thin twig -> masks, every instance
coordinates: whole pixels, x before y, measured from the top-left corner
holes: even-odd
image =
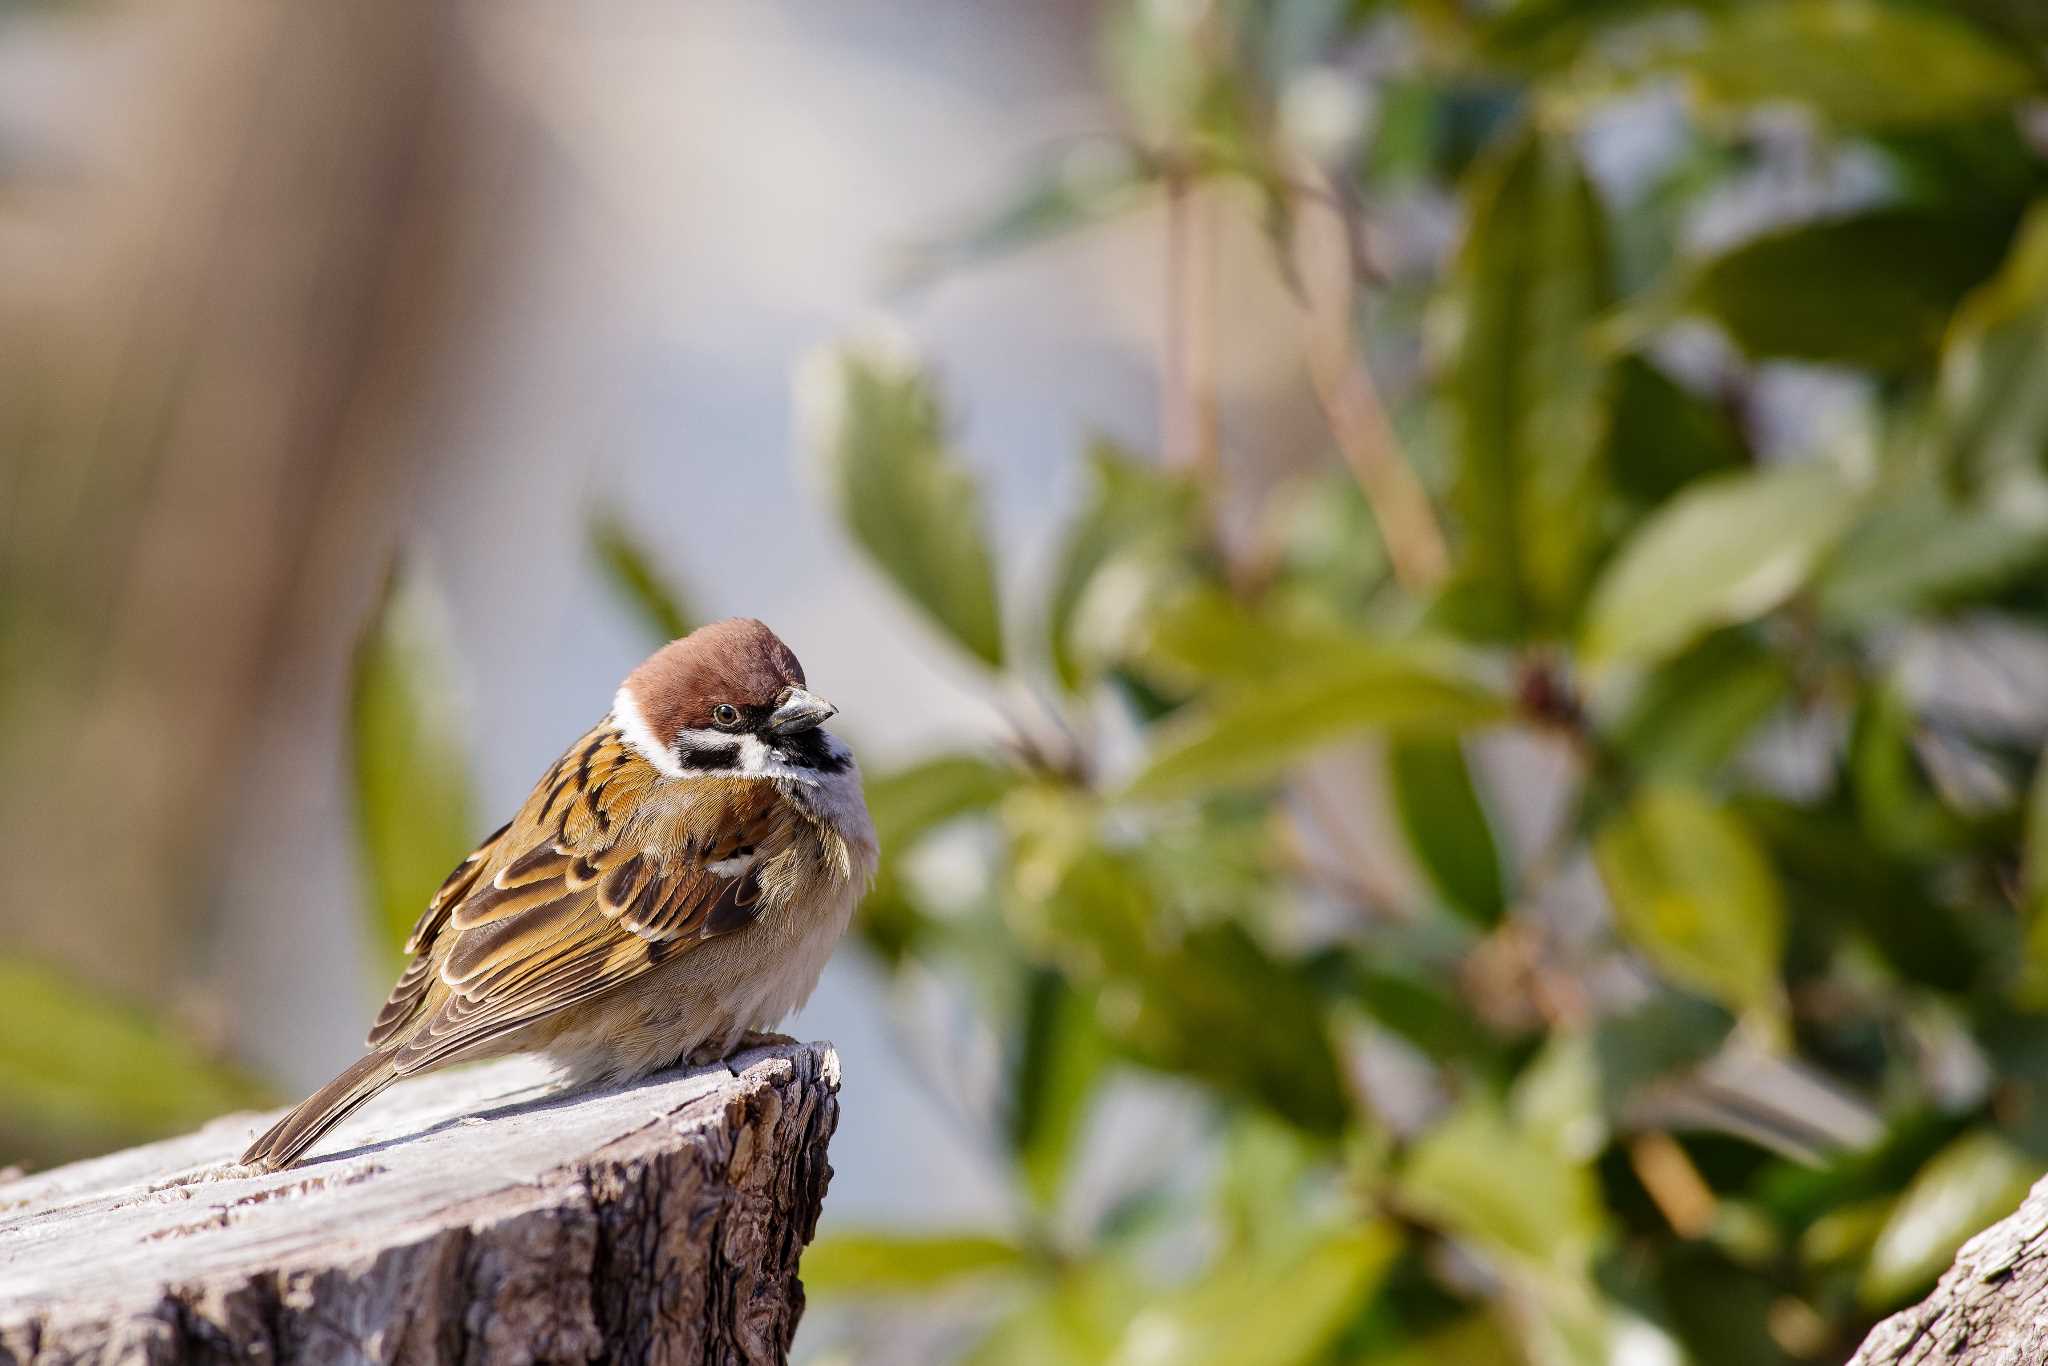
[[[1167,466],[1191,472],[1203,488],[1213,489],[1217,468],[1217,411],[1214,351],[1213,267],[1207,207],[1197,195],[1195,177],[1177,169],[1167,173],[1165,320],[1161,428]]]
[[[1293,249],[1304,341],[1312,382],[1338,445],[1366,496],[1378,524],[1396,577],[1409,591],[1426,592],[1442,581],[1450,564],[1445,541],[1426,491],[1405,457],[1353,335],[1355,265],[1350,226],[1335,196],[1327,194],[1296,196]]]

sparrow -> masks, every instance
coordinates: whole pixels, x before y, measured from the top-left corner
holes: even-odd
[[[545,772],[515,817],[466,856],[430,900],[404,947],[412,956],[367,1035],[368,1052],[255,1140],[240,1160],[270,1171],[290,1165],[318,1138],[396,1079],[459,1062],[531,1050],[545,1054],[571,1085],[624,1081],[681,1062],[725,1057],[752,1031],[768,1029],[806,1001],[876,869],[877,845],[854,759],[822,725],[837,709],[810,691],[796,655],[761,621],[732,618],[702,627],[656,652],[626,676],[607,714]]]

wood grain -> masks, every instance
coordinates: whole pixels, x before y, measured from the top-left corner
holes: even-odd
[[[566,1094],[550,1091],[539,1063],[521,1058],[402,1082],[328,1136],[298,1168],[260,1176],[232,1164],[235,1154],[274,1116],[230,1115],[186,1136],[0,1184],[0,1366],[95,1362],[570,1362],[754,1363],[784,1360],[804,1303],[797,1262],[814,1229],[830,1174],[825,1152],[837,1118],[838,1060],[828,1044],[793,1044],[743,1053],[721,1066],[673,1070],[621,1088]]]

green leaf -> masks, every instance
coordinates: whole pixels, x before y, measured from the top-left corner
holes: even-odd
[[[1038,967],[1029,971],[1020,1047],[1012,1072],[1009,1136],[1025,1186],[1043,1209],[1055,1205],[1108,1053],[1094,1018],[1094,1004],[1056,971]]]
[[[833,367],[805,378],[829,482],[841,517],[859,545],[888,576],[954,642],[991,667],[1001,668],[1005,656],[993,561],[975,480],[948,444],[941,407],[931,382],[913,367],[879,349],[848,349],[822,363]]]
[[[1963,119],[2012,104],[2036,87],[2036,77],[2017,51],[1936,7],[1876,0],[1779,0],[1775,3],[1733,6],[1704,25],[1699,41],[1670,62],[1699,95],[1712,103],[1740,107],[1792,101],[1841,126],[1891,128]]]
[[[1602,1110],[1611,1120],[1623,1119],[1637,1095],[1673,1074],[1703,1062],[1720,1048],[1736,1022],[1730,1014],[1707,1001],[1664,990],[1628,1012],[1603,1017],[1594,1028],[1593,1049],[1599,1075]]]
[[[1504,1255],[1535,1266],[1571,1272],[1585,1267],[1602,1236],[1604,1223],[1597,1185],[1589,1168],[1565,1157],[1545,1142],[1515,1126],[1492,1098],[1477,1094],[1416,1143],[1397,1185],[1402,1204],[1422,1217]]]
[[[1373,731],[1422,736],[1452,736],[1503,719],[1509,708],[1504,696],[1477,680],[1472,669],[1455,654],[1425,645],[1409,644],[1362,649],[1352,658],[1294,660],[1289,672],[1263,687],[1239,691],[1165,727],[1148,767],[1130,784],[1130,795],[1144,799],[1176,798],[1223,785],[1264,781],[1317,748]]]
[[[1309,621],[1262,603],[1250,608],[1217,589],[1184,593],[1162,607],[1150,624],[1141,661],[1147,671],[1168,685],[1195,688],[1212,681],[1241,685],[1271,685],[1298,671],[1302,660],[1339,661],[1367,666],[1381,657],[1384,646],[1354,628],[1325,621]]]
[[[1373,1223],[1328,1235],[1295,1256],[1271,1265],[1248,1264],[1244,1258],[1228,1258],[1186,1290],[1140,1309],[1109,1361],[1110,1366],[1291,1366],[1324,1361],[1324,1354],[1382,1277],[1402,1245],[1399,1236],[1385,1224]]]
[[[1598,832],[1594,854],[1622,928],[1651,961],[1675,982],[1704,992],[1736,1008],[1776,1009],[1780,999],[1779,968],[1785,933],[1785,911],[1777,881],[1766,857],[1740,819],[1692,788],[1657,784],[1643,789],[1627,809]]]
[[[991,210],[955,232],[912,249],[900,264],[901,283],[914,287],[944,272],[991,262],[1114,217],[1142,201],[1142,193],[1153,177],[1142,159],[1120,140],[1089,138],[1071,144],[1014,177],[1006,194]]]
[[[1944,805],[1923,770],[1913,743],[1918,720],[1897,684],[1883,681],[1872,688],[1857,711],[1849,745],[1847,773],[1859,817],[1875,842],[1897,855],[1909,858],[1954,852],[1968,843],[1969,834],[1963,821]]]
[[[1048,603],[1046,629],[1053,665],[1063,685],[1072,691],[1091,679],[1100,668],[1130,653],[1130,638],[1150,598],[1176,577],[1176,567],[1192,542],[1200,495],[1192,481],[1134,459],[1106,441],[1097,441],[1088,453],[1092,485],[1080,511],[1067,529]]]
[[[1777,607],[1804,584],[1810,572],[1847,526],[1855,509],[1855,496],[1847,484],[1829,465],[1805,463],[1703,480],[1667,504],[1636,533],[1603,572],[1588,610],[1581,649],[1590,663],[1655,659],[1670,655],[1714,627],[1751,620]]]
[[[1737,753],[1754,729],[1790,697],[1793,679],[1786,663],[1743,630],[1733,628],[1709,635],[1651,672],[1607,731],[1612,746],[1638,771],[1654,776],[1704,777],[1712,774]]]
[[[978,756],[947,753],[878,774],[864,781],[865,799],[885,856],[898,855],[929,831],[957,819],[992,808],[1015,786],[1019,776],[1013,769]]]
[[[1809,807],[1779,801],[1751,800],[1742,804],[1744,822],[1766,842],[1772,862],[1784,880],[1789,903],[1799,908],[1800,920],[1812,929],[1832,921],[1856,930],[1903,980],[1948,991],[1964,991],[1983,978],[1990,963],[1982,945],[1955,911],[1935,896],[1921,868],[1894,849],[1877,841],[1855,811]]]
[[[1437,982],[1429,966],[1419,963],[1397,962],[1386,966],[1353,963],[1351,985],[1358,1004],[1373,1020],[1407,1040],[1435,1060],[1489,1064],[1501,1048],[1467,1004]]]
[[[2042,1171],[2042,1165],[1993,1131],[1981,1128],[1960,1137],[1930,1160],[1916,1175],[1891,1212],[1874,1245],[1858,1289],[1863,1303],[1873,1309],[1887,1308],[1922,1293],[1949,1264],[1958,1248],[1971,1236],[2014,1210]]]
[[[1224,1094],[1252,1099],[1307,1132],[1328,1137],[1340,1132],[1349,1115],[1346,1093],[1329,1035],[1325,1003],[1302,968],[1270,953],[1235,920],[1189,926],[1170,919],[1135,858],[1091,848],[1075,856],[1051,894],[1020,908],[1037,918],[1035,929],[1081,992],[1093,1003],[1097,1027],[1125,1055],[1146,1066],[1199,1079]]]
[[[1605,474],[1603,468],[1606,369],[1595,349],[1591,327],[1611,302],[1610,265],[1601,212],[1569,138],[1526,129],[1479,166],[1465,194],[1469,218],[1466,239],[1455,264],[1448,315],[1454,337],[1447,390],[1456,460],[1452,499],[1461,524],[1460,580],[1482,586],[1502,607],[1497,615],[1519,633],[1557,629],[1574,616],[1597,546]]]
[[[1063,1267],[1042,1293],[1028,1297],[1007,1313],[965,1359],[967,1366],[1040,1366],[1044,1363],[1093,1363],[1105,1361],[1148,1293],[1129,1270],[1107,1257],[1098,1256]]]
[[[1661,369],[1639,356],[1628,356],[1617,364],[1606,458],[1616,492],[1644,509],[1656,506],[1695,479],[1739,469],[1749,463],[1749,454],[1737,425],[1718,406],[1674,381]]]
[[[1419,864],[1450,907],[1482,927],[1497,924],[1506,906],[1501,864],[1488,817],[1481,804],[1461,747],[1456,739],[1397,737],[1387,747],[1388,778],[1401,827]]]
[[[1997,496],[1985,490],[1963,499],[1935,478],[1905,480],[1862,515],[1815,579],[1815,602],[1823,617],[1842,628],[1862,629],[1964,606],[2035,574],[2048,560],[2048,519],[2039,512],[2048,489],[2034,481],[2034,497],[2018,496],[2022,491],[2008,483]]]
[[[0,956],[0,1167],[14,1160],[61,1161],[183,1131],[230,1111],[269,1104],[271,1094],[237,1070],[210,1056],[166,1024],[39,964]]]
[[[2048,1007],[2048,762],[2037,762],[2024,813],[2021,877],[2022,906],[2026,923],[2023,959],[2015,991],[2016,1003],[2035,1012]]]
[[[2012,221],[2002,210],[1964,215],[1909,207],[1887,208],[1789,226],[1763,234],[1705,262],[1692,274],[1680,307],[1712,317],[1747,354],[1760,357],[1789,357],[1902,374],[1931,360],[1952,314],[1967,293],[1996,271],[2012,232]]]
[[[1942,442],[1954,467],[1976,483],[1993,485],[2016,470],[2038,471],[2048,450],[2048,387],[2038,382],[2048,361],[2048,201],[2031,209],[2005,264],[1995,278],[1969,298],[1957,314],[1942,358],[1938,387],[1938,413]]]
[[[969,1278],[1029,1270],[1033,1264],[1030,1255],[1011,1241],[975,1233],[927,1233],[888,1231],[855,1231],[821,1234],[802,1255],[800,1270],[806,1290],[827,1295],[856,1295],[929,1292]]]
[[[392,564],[372,618],[356,649],[351,686],[351,749],[360,850],[372,894],[373,940],[382,955],[395,955],[433,894],[477,840],[457,670],[450,650],[451,630],[445,606],[423,575],[403,563]]]
[[[695,623],[695,615],[669,578],[657,570],[648,550],[615,509],[602,509],[592,516],[588,531],[591,548],[607,581],[622,602],[632,610],[654,640],[662,644],[689,634]]]

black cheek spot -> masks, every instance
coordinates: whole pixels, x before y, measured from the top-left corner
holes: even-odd
[[[684,768],[702,771],[731,769],[738,767],[740,750],[737,745],[700,748],[686,748],[680,751],[679,759]]]

